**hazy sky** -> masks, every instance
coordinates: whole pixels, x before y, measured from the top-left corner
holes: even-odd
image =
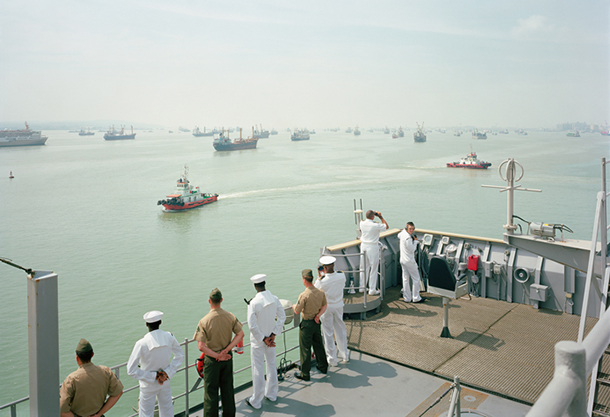
[[[262,123],[266,128],[352,126],[415,126],[415,121],[425,121],[427,126],[471,125],[490,126],[554,127],[557,122],[582,121],[600,124],[610,120],[610,30],[610,4],[607,0],[423,1],[295,0],[261,1],[107,0],[4,0],[0,2],[0,121],[38,120],[43,121],[117,119],[168,126],[246,126]]]

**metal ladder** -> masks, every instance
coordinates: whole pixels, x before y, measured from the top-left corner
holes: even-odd
[[[591,385],[594,391],[590,392],[589,397],[588,410],[591,416],[592,417],[610,417],[610,347],[605,350],[605,351],[598,363],[597,368],[597,374],[594,381],[592,377]],[[607,279],[610,269],[606,268],[606,278]],[[594,369],[592,376],[595,372]]]

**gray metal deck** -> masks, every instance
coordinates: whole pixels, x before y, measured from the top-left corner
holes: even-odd
[[[442,327],[442,305],[440,297],[424,292],[427,301],[415,304],[401,302],[399,287],[393,287],[386,291],[380,312],[366,320],[346,320],[349,346],[352,351],[352,359],[349,364],[331,368],[327,376],[314,371],[310,382],[295,380],[292,370],[281,384],[277,403],[265,401],[262,410],[253,410],[243,402],[252,392],[248,389],[236,394],[238,416],[369,416],[373,415],[419,417],[448,387],[454,376],[458,376],[463,384],[462,409],[472,409],[484,415],[496,417],[511,416],[524,416],[551,379],[554,371],[554,344],[562,340],[576,340],[580,316],[483,298],[452,300],[450,306],[450,329],[453,339],[439,338]],[[449,395],[423,415],[427,417],[443,415],[449,405]],[[587,333],[598,320],[588,319]]]
[[[562,340],[577,340],[579,316],[542,309],[537,310],[530,306],[480,298],[451,300],[449,312],[449,327],[453,339],[439,338],[442,328],[442,298],[428,293],[422,293],[428,300],[423,303],[404,303],[400,297],[400,288],[394,287],[386,292],[381,312],[364,321],[354,320],[347,321],[349,348],[428,372],[446,378],[459,377],[462,383],[532,404],[552,378],[554,370],[554,344]],[[587,322],[587,333],[598,320],[590,318]]]
[[[324,375],[314,370],[311,375],[311,381],[304,382],[294,378],[294,371],[289,372],[287,379],[279,384],[278,400],[274,403],[264,400],[261,410],[254,410],[247,405],[244,400],[251,395],[251,388],[236,394],[237,416],[294,416],[298,417],[357,416],[398,416],[418,417],[448,388],[449,383],[440,378],[362,353],[352,352],[350,363],[329,368],[328,374]],[[530,410],[528,406],[495,396],[463,388],[462,393],[462,409],[472,409],[491,417],[522,417]],[[436,417],[449,408],[449,394],[442,401],[427,412],[424,417]],[[201,411],[191,416],[202,417]]]

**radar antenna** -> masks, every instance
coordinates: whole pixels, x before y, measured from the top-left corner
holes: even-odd
[[[522,178],[524,173],[524,167],[513,158],[509,158],[501,163],[498,169],[499,174],[502,180],[507,182],[507,186],[482,185],[482,187],[489,188],[496,188],[500,189],[500,192],[508,191],[507,196],[507,223],[503,226],[506,230],[508,234],[512,235],[518,226],[513,224],[514,202],[514,191],[542,192],[542,190],[534,189],[521,188],[521,185],[515,185],[515,182],[519,182]],[[517,167],[520,167],[520,173],[517,178]],[[503,176],[502,169],[506,164],[506,168]]]

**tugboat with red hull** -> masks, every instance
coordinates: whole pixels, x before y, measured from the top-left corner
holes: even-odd
[[[480,169],[486,169],[493,164],[488,162],[479,160],[476,153],[472,151],[465,157],[460,159],[459,162],[446,163],[447,167],[454,168]]]
[[[192,185],[188,179],[188,167],[185,165],[184,175],[177,180],[176,192],[167,196],[165,200],[159,200],[157,204],[163,206],[164,211],[182,211],[199,207],[203,205],[215,202],[218,198],[218,194],[202,193],[199,188]]]

